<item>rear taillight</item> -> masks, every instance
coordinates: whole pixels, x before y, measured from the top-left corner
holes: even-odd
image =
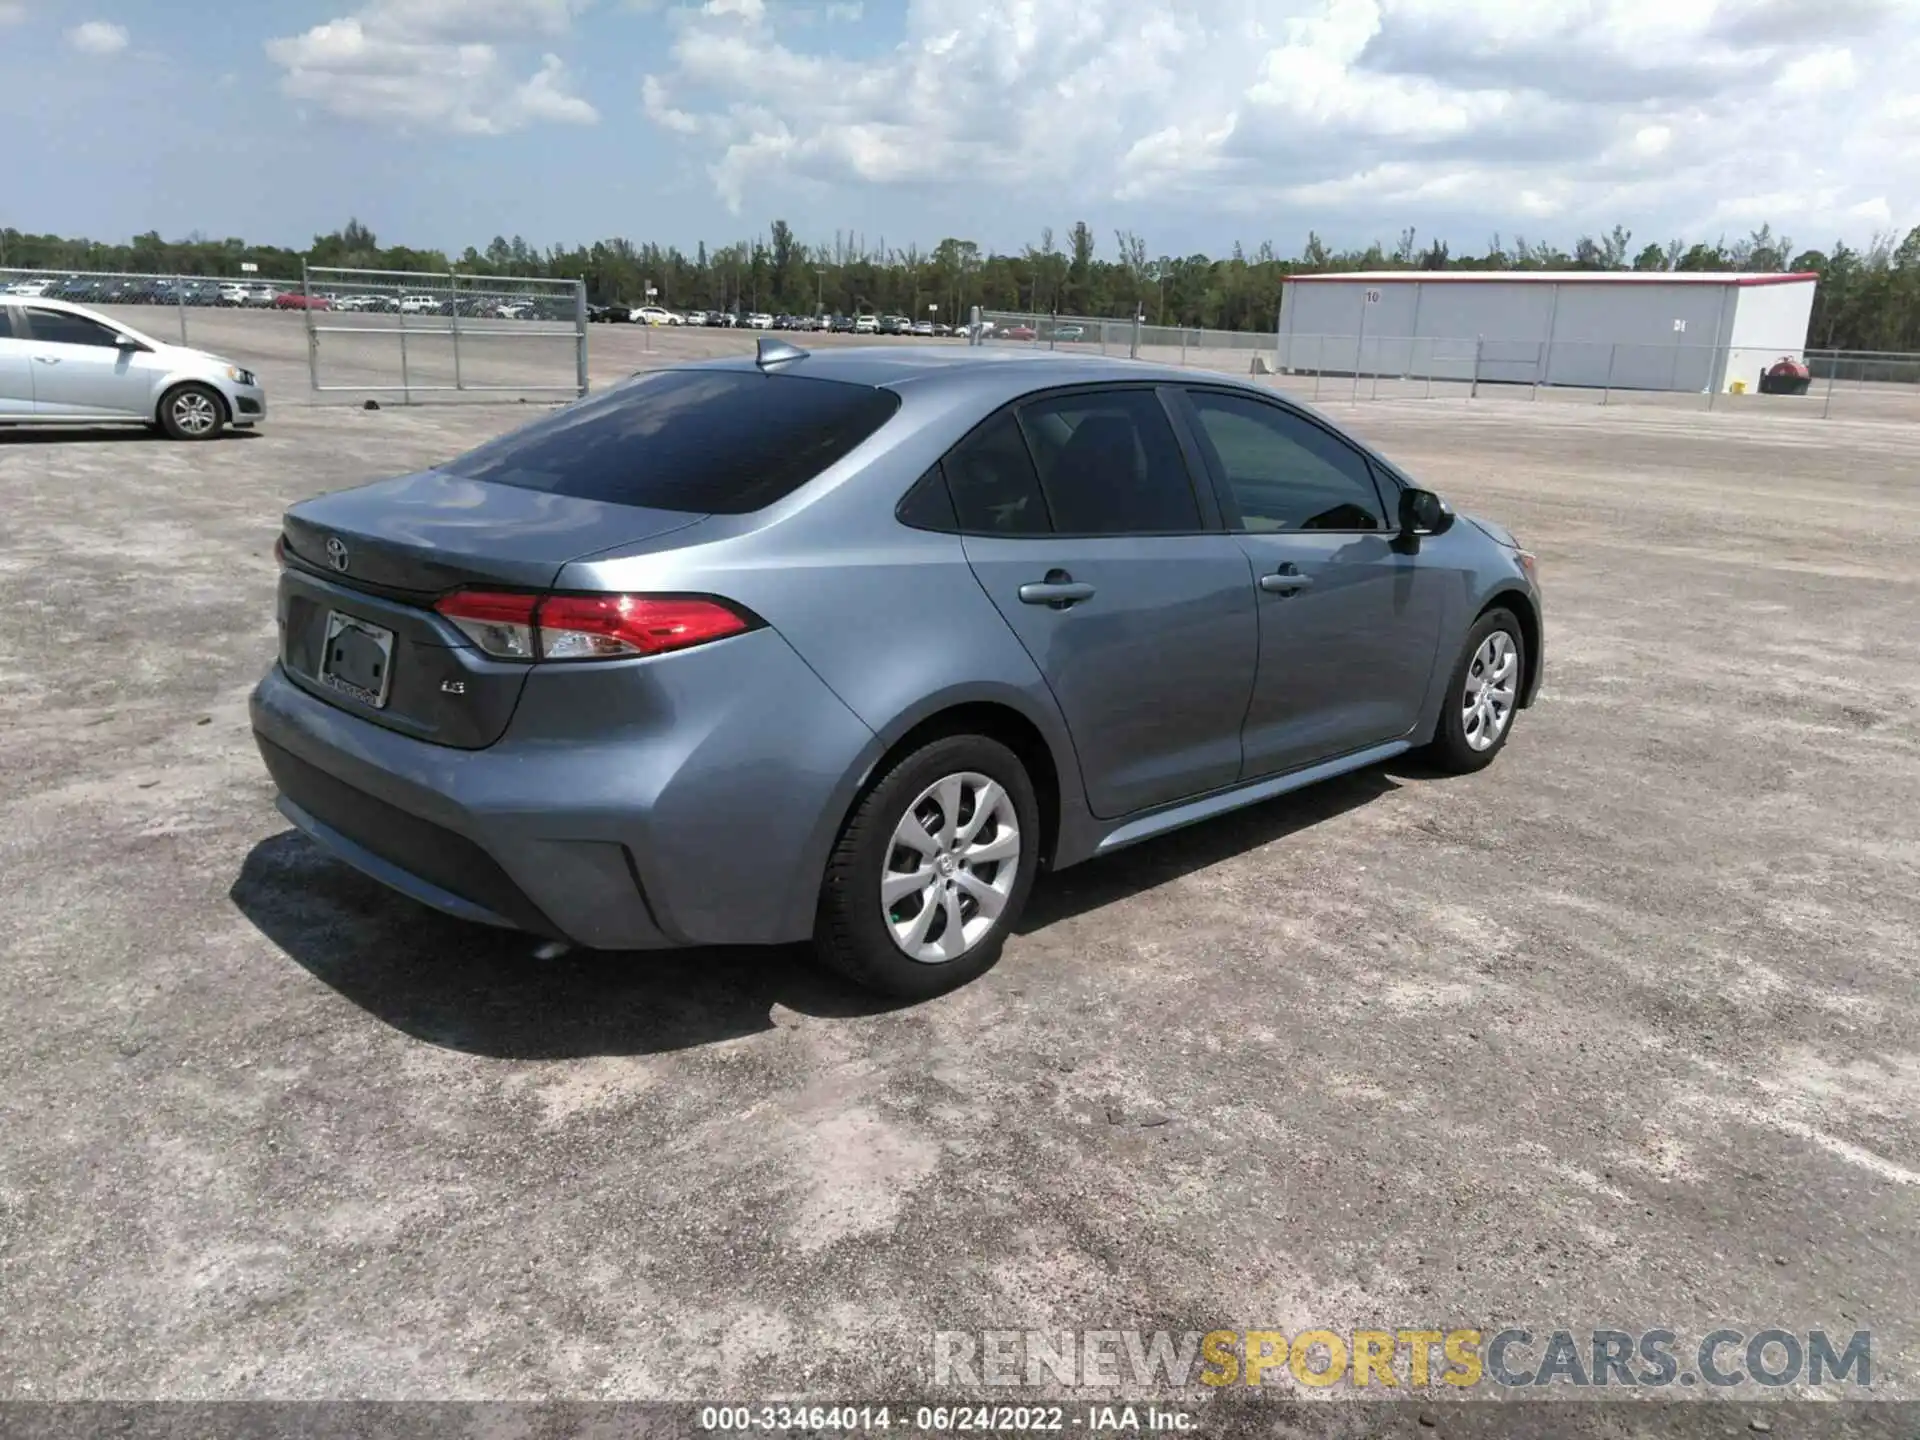
[[[539,596],[513,593],[465,591],[446,596],[434,606],[487,654],[504,659],[567,661],[646,656],[687,648],[746,631],[754,622],[723,601],[700,597],[619,594]]]
[[[276,564],[284,568],[286,564],[286,543],[284,533],[276,536],[273,547],[273,556]]]
[[[530,594],[465,591],[444,597],[436,603],[436,610],[451,621],[484,652],[500,658],[531,660],[536,658],[535,617],[541,598]]]

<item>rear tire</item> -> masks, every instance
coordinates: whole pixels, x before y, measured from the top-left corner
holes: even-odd
[[[1037,866],[1041,842],[1039,812],[1030,777],[1016,755],[999,742],[974,734],[935,739],[892,764],[855,804],[827,864],[816,921],[815,948],[821,963],[865,988],[905,999],[924,999],[952,990],[991,969],[1024,906]]]
[[[175,387],[163,397],[158,408],[158,417],[161,428],[172,439],[186,441],[208,440],[217,437],[226,423],[225,402],[217,391],[206,385],[190,383]]]
[[[1454,773],[1472,773],[1488,766],[1508,742],[1523,689],[1526,670],[1525,639],[1516,615],[1502,606],[1485,612],[1469,632],[1450,678],[1436,735],[1427,752],[1434,765]]]

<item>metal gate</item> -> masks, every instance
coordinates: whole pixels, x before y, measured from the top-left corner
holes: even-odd
[[[588,384],[588,334],[584,281],[575,280],[304,266],[298,300],[304,311],[311,387],[314,391],[397,394],[408,404],[418,395],[454,392],[587,394]]]

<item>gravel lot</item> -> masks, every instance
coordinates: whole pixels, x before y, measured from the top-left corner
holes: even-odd
[[[289,355],[247,353],[283,397],[261,436],[186,447],[135,436],[0,435],[0,1397],[884,1396],[929,1383],[934,1330],[989,1326],[1211,1329],[1420,1324],[1873,1330],[1876,1393],[1920,1399],[1920,941],[1920,568],[1920,437],[1904,425],[1489,402],[1328,406],[1458,503],[1509,522],[1542,556],[1550,641],[1547,692],[1490,772],[1446,780],[1402,764],[1354,776],[1044,881],[1000,968],[963,992],[914,1008],[876,1006],[786,952],[536,958],[529,942],[438,918],[323,859],[280,820],[246,728],[245,697],[273,650],[271,543],[281,507],[310,493],[420,466],[515,422],[524,408],[468,405],[375,412],[301,407],[297,326]],[[597,379],[634,362],[598,346]]]

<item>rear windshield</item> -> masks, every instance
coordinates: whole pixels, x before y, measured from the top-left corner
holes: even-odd
[[[899,398],[892,390],[762,371],[659,371],[636,378],[488,443],[440,468],[452,475],[610,503],[698,513],[738,514],[758,510],[785,496],[853,450],[883,425],[898,408]]]

